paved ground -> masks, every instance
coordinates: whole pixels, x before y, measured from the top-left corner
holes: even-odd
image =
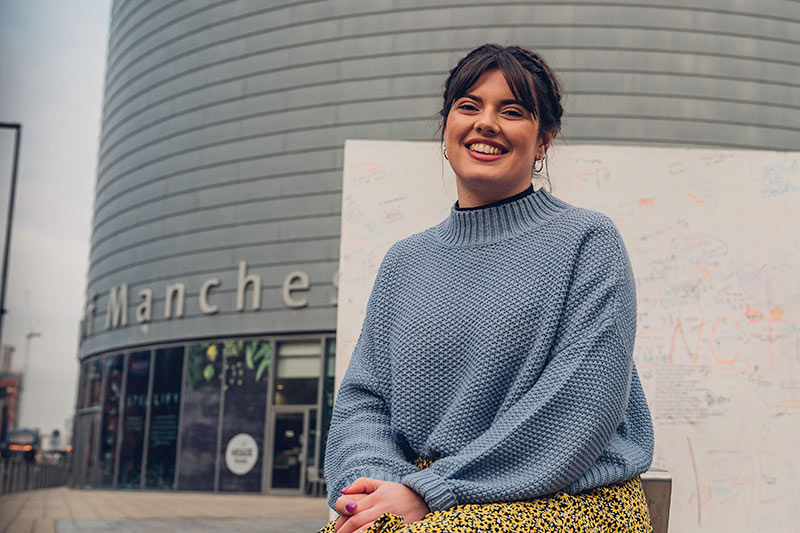
[[[327,522],[328,508],[324,498],[178,493],[74,490],[65,488],[52,488],[0,496],[0,532],[52,533],[99,532],[103,531],[156,533],[167,532],[261,532],[267,533],[314,532]]]

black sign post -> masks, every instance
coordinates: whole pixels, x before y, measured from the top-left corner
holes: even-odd
[[[10,123],[0,122],[0,128],[11,129],[15,130],[15,140],[9,198],[4,245],[2,272],[2,278],[0,281],[0,348],[2,345],[2,332],[4,317],[6,312],[5,305],[6,286],[9,254],[10,250],[11,237],[15,192],[22,127],[20,123]]]

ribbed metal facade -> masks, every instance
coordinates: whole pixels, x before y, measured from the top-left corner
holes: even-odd
[[[425,140],[435,139],[441,90],[448,69],[468,50],[485,42],[526,45],[541,51],[562,78],[568,96],[563,140],[569,143],[645,144],[786,150],[800,147],[800,2],[787,0],[735,1],[726,0],[501,2],[389,0],[268,2],[230,1],[117,1],[113,7],[87,299],[95,305],[80,354],[86,356],[131,346],[196,338],[335,330],[334,277],[338,262],[343,142],[347,138]],[[238,262],[246,260],[248,273],[262,276],[261,310],[235,311]],[[128,284],[128,326],[105,328],[109,289]],[[283,284],[291,271],[304,271],[310,281],[305,308],[289,308],[282,299]],[[177,282],[186,286],[185,315],[180,318],[164,318],[165,286]],[[153,290],[152,318],[144,329],[135,321],[138,294],[144,287]],[[212,277],[221,282],[209,295],[221,309],[215,315],[201,312],[197,296],[204,281]]]

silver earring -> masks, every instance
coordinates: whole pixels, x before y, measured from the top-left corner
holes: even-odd
[[[543,170],[544,166],[544,157],[540,159],[537,159],[534,161],[533,170],[535,174],[539,173]],[[539,163],[538,169],[537,167],[537,163]]]
[[[443,157],[447,160],[449,160],[446,150],[446,147],[443,143],[442,148]]]

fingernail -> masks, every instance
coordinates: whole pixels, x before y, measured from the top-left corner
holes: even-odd
[[[343,495],[352,485],[353,484],[346,486],[342,491]]]
[[[347,512],[351,513],[355,510],[356,506],[356,502],[351,502],[347,504],[346,504],[345,508]]]

